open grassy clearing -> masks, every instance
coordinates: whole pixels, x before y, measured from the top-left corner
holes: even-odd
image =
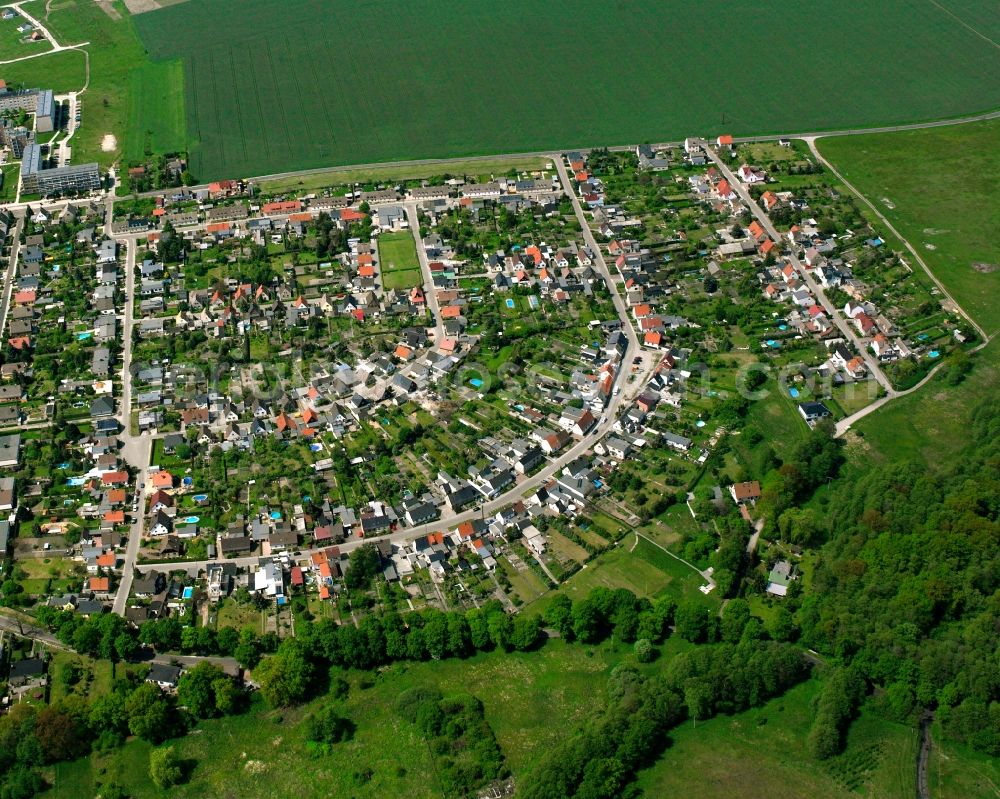
[[[531,606],[533,612],[543,612],[549,600],[557,591],[565,593],[575,601],[586,597],[593,588],[600,586],[610,588],[625,588],[642,597],[651,597],[661,594],[669,594],[679,601],[683,599],[695,599],[717,607],[718,601],[714,594],[703,595],[698,588],[705,582],[700,575],[649,541],[628,535],[616,545],[592,560],[553,591],[548,593]]]
[[[653,766],[640,774],[639,784],[646,796],[687,796],[694,785],[698,797],[721,799],[736,796],[752,799],[768,799],[781,795],[807,796],[813,799],[846,799],[852,796],[905,798],[915,794],[915,764],[917,737],[916,729],[886,722],[865,710],[851,728],[845,753],[821,765],[808,754],[805,743],[813,717],[811,702],[819,688],[819,680],[811,680],[758,708],[731,717],[721,716],[695,726],[688,723],[671,731],[671,745]]]
[[[439,686],[446,694],[458,690],[471,692],[483,701],[487,717],[514,774],[522,774],[592,709],[611,668],[627,650],[609,643],[593,648],[551,640],[540,651],[529,653],[491,653],[464,660],[397,664],[379,673],[369,688],[360,688],[361,675],[351,675],[351,692],[345,704],[346,715],[358,725],[353,741],[339,745],[328,755],[316,759],[306,752],[304,736],[298,722],[313,709],[331,701],[325,696],[302,708],[269,713],[258,706],[246,715],[202,723],[198,733],[174,742],[181,756],[198,761],[189,783],[171,789],[171,797],[269,797],[289,795],[290,786],[301,797],[353,796],[358,798],[387,796],[438,797],[431,756],[415,727],[399,719],[392,708],[398,694],[414,686]],[[55,788],[45,796],[70,799],[95,795],[95,777],[120,782],[135,799],[163,796],[148,779],[148,744],[132,741],[106,758],[98,755],[54,768]],[[355,775],[369,768],[373,774],[369,781],[356,779]],[[664,648],[675,651],[687,645],[670,641]]]
[[[895,225],[963,308],[989,333],[1000,331],[1000,308],[995,299],[1000,291],[1000,243],[996,235],[1000,206],[993,186],[1000,184],[1000,119],[987,122],[890,134],[824,139],[817,144],[822,154]]]
[[[73,137],[73,159],[76,164],[94,160],[107,166],[120,156],[130,133],[129,117],[130,93],[133,86],[133,73],[149,63],[136,33],[132,18],[120,1],[112,4],[121,17],[115,20],[96,3],[89,0],[68,0],[52,8],[45,23],[59,42],[74,43],[90,42],[86,49],[90,55],[90,84],[82,98],[84,104],[81,127]],[[68,55],[75,56],[79,63],[79,79],[67,87],[78,91],[84,84],[83,54],[74,50],[15,65],[33,64],[31,85],[49,86],[53,59]],[[162,102],[173,101],[169,95],[154,95],[144,100],[143,116],[153,120],[136,126],[148,130],[155,122],[177,112],[162,107]],[[117,150],[106,152],[101,149],[101,141],[107,133],[117,137]]]
[[[0,66],[0,74],[9,85],[21,84],[27,87],[38,87],[51,88],[56,94],[80,90],[85,85],[85,54],[80,50],[65,50],[36,58]]]
[[[987,755],[975,752],[945,740],[941,735],[934,735],[929,765],[929,783],[931,794],[936,799],[964,799],[971,797],[996,798],[1000,793],[1000,761]]]
[[[268,0],[195,0],[134,18],[153,59],[183,58],[186,71],[186,100],[194,173],[203,179],[268,173],[338,164],[674,139],[697,131],[703,134],[825,129],[955,115],[1000,106],[1000,85],[980,79],[1000,69],[1000,51],[938,6],[894,0],[877,4],[856,0],[797,8],[749,2],[664,5],[647,0],[624,6],[591,0],[517,1],[499,5],[482,0],[457,5],[443,0],[342,5]],[[531,58],[510,59],[512,40],[531,48]],[[984,15],[990,0],[965,0]],[[802,35],[822,24],[823,37]],[[580,48],[580,41],[606,42],[603,46]],[[761,49],[762,37],[782,46]],[[705,20],[712,20],[712,36],[705,37]]]
[[[858,422],[853,428],[854,434],[849,440],[851,449],[858,457],[873,457],[886,461],[908,458],[922,459],[928,463],[940,462],[961,449],[967,441],[970,408],[991,392],[995,392],[1000,378],[1000,344],[995,340],[974,356],[974,366],[968,377],[958,386],[946,386],[938,377],[917,392],[895,400]]]
[[[124,152],[126,159],[137,161],[142,160],[146,154],[184,151],[186,144],[186,130],[183,101],[184,91],[184,77],[183,64],[177,60],[145,64],[132,73],[129,97],[128,127],[125,135]]]

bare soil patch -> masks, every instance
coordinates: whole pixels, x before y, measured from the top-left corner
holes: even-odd
[[[117,138],[112,134],[107,134],[102,138],[101,149],[105,152],[114,152],[117,148]]]
[[[97,0],[97,4],[111,19],[116,21],[122,18],[121,14],[112,4],[109,0]]]
[[[984,274],[989,274],[1000,270],[1000,264],[981,262],[972,262],[972,269],[977,272]]]

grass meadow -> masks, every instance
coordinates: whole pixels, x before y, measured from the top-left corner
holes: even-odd
[[[543,753],[593,710],[595,691],[602,692],[608,672],[630,649],[609,643],[593,648],[551,640],[537,652],[481,654],[469,659],[397,664],[372,675],[352,674],[345,712],[358,726],[353,740],[335,747],[328,756],[310,756],[299,720],[330,699],[323,697],[304,707],[270,712],[258,703],[245,715],[201,723],[196,732],[173,742],[182,757],[197,761],[189,783],[170,789],[171,797],[207,799],[237,796],[247,799],[293,795],[307,798],[408,796],[419,799],[442,796],[435,779],[433,757],[414,726],[397,718],[392,706],[399,693],[413,686],[437,686],[444,692],[469,691],[483,701],[487,716],[514,775],[525,773]],[[97,755],[55,767],[50,776],[55,787],[44,795],[50,799],[75,799],[96,795],[99,782],[118,781],[134,799],[163,796],[148,778],[149,745],[135,739],[107,756]],[[357,776],[365,772],[372,774],[368,780]],[[678,641],[675,650],[690,646]]]
[[[112,4],[120,18],[114,19],[92,0],[63,0],[50,9],[45,23],[59,42],[74,43],[90,42],[87,48],[90,59],[90,81],[86,92],[81,96],[83,107],[81,126],[72,139],[74,163],[95,161],[108,166],[131,147],[129,117],[134,73],[149,63],[135,29],[133,19],[120,1]],[[85,82],[84,57],[80,51],[68,51],[12,66],[33,65],[27,67],[33,76],[29,82],[33,85],[48,86],[55,59],[73,58],[78,77],[61,90],[82,88]],[[176,112],[163,110],[159,105],[171,99],[160,94],[137,99],[142,105],[144,115],[155,121],[163,115]],[[106,133],[115,135],[118,144],[114,151],[102,151],[101,142]],[[152,123],[144,122],[141,129],[145,129]]]
[[[1000,205],[994,187],[1000,184],[1000,119],[987,122],[896,133],[822,139],[816,144],[822,153],[859,191],[863,193],[912,245],[956,300],[990,335],[1000,331],[1000,305],[995,301],[1000,291],[1000,240],[996,237],[1000,218]]]
[[[974,28],[990,24],[990,0],[961,0],[962,9],[892,0],[876,4],[862,0],[829,0],[806,6],[718,0],[684,5],[641,0],[625,5],[589,0],[516,0],[502,5],[479,0],[456,4],[442,0],[334,4],[305,0],[194,0],[133,18],[152,59],[185,61],[185,102],[193,173],[201,179],[264,174],[329,165],[676,139],[690,134],[751,133],[855,127],[958,115],[1000,106],[1000,82],[981,79],[1000,70],[1000,51]],[[527,57],[510,58],[512,45]]]
[[[641,773],[639,783],[646,797],[689,795],[693,785],[700,799],[727,799],[736,795],[746,799],[768,799],[781,795],[809,797],[813,799],[847,799],[851,797],[881,797],[902,799],[915,795],[917,733],[914,728],[886,722],[865,709],[849,730],[846,752],[824,763],[817,763],[807,752],[806,740],[813,717],[812,703],[821,683],[812,679],[758,708],[732,716],[720,716],[703,723],[683,725],[670,732],[671,745],[652,767]]]

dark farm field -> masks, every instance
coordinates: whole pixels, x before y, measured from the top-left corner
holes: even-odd
[[[696,3],[656,0],[511,0],[503,4],[480,0],[360,0],[351,3],[316,0],[195,0],[134,17],[151,58],[184,60],[187,127],[194,174],[201,179],[262,174],[340,164],[676,139],[691,134],[801,131],[902,122],[959,115],[1000,107],[1000,50],[976,25],[990,26],[989,0],[945,0],[941,3],[900,0],[822,0],[812,3],[706,0]]]

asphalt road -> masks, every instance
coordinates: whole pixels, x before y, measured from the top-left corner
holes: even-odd
[[[137,470],[135,490],[140,499],[130,530],[122,570],[122,576],[112,607],[114,613],[124,615],[134,576],[134,570],[145,525],[145,493],[138,487],[146,483],[153,441],[153,436],[149,433],[136,436],[131,433],[131,379],[132,337],[135,289],[135,265],[138,246],[134,238],[123,240],[126,247],[126,296],[122,326],[122,397],[118,419],[124,428],[120,436],[123,443],[121,453],[124,460]]]
[[[410,201],[404,205],[409,225],[414,241],[423,279],[425,302],[432,313],[435,321],[435,346],[439,346],[445,337],[443,320],[441,314],[428,258],[421,238],[417,202]],[[384,270],[384,265],[379,262],[379,268]]]

